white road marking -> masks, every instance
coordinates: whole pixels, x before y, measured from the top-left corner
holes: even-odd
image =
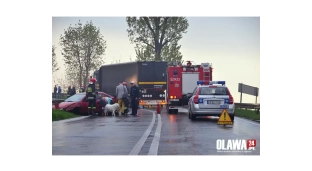
[[[80,120],[90,117],[91,115],[87,116],[83,116],[75,118],[65,119],[66,120],[53,121],[52,124],[53,125],[61,123],[71,122]]]
[[[155,114],[153,111],[153,118],[149,126],[145,132],[137,143],[133,148],[131,152],[130,151],[129,155],[138,155],[145,142],[149,135],[155,123]]]
[[[155,133],[152,143],[150,147],[148,155],[157,155],[158,151],[159,144],[161,131],[162,123],[161,119],[161,115],[159,113],[158,115],[158,123]]]
[[[238,117],[235,117],[236,120],[237,118],[244,121],[255,125],[260,126],[260,124],[252,121],[249,121],[249,120]],[[235,120],[234,121],[235,123]]]

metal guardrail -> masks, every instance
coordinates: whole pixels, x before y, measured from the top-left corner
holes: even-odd
[[[60,95],[60,99],[66,99],[67,97],[67,93],[61,93]],[[52,98],[57,98],[58,98],[58,94],[56,94],[56,97],[54,97],[54,93],[52,93]]]
[[[258,114],[260,110],[260,104],[246,103],[234,103],[236,108],[240,108],[251,109],[255,109],[257,112]],[[52,104],[55,104],[63,102],[65,99],[52,99]],[[153,107],[145,106],[143,107],[151,108]]]
[[[260,104],[248,103],[235,103],[235,107],[238,108],[248,108],[249,109],[260,108]]]
[[[52,105],[55,104],[59,103],[64,102],[65,99],[52,99]]]
[[[235,107],[238,108],[252,109],[256,110],[256,111],[259,115],[260,108],[260,104],[246,103],[235,103]]]

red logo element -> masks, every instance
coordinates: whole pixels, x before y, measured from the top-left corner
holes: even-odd
[[[251,147],[256,147],[256,139],[249,139],[248,138],[247,142],[246,146],[247,144],[247,149],[249,149]]]

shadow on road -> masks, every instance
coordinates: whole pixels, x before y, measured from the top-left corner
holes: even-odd
[[[202,117],[195,117],[197,118],[193,121],[197,122],[195,121],[202,122],[218,122],[219,117],[218,119],[218,117],[213,117],[205,116],[207,117],[204,116]]]

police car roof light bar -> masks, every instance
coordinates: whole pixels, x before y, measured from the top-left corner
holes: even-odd
[[[210,80],[209,85],[216,84],[220,84],[224,86],[225,85],[225,81],[211,81]]]
[[[198,82],[197,80],[197,85],[209,85],[209,81],[203,80],[199,80]]]
[[[197,85],[208,85],[219,84],[224,85],[227,83],[224,81],[210,81],[202,80],[198,80],[197,83]]]

